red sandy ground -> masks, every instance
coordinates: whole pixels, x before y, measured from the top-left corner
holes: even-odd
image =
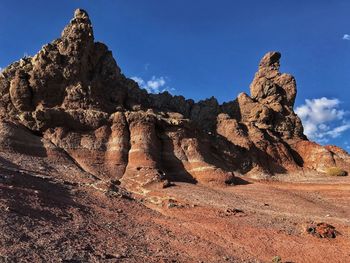
[[[129,200],[129,195],[112,191],[106,193],[105,189],[67,166],[65,174],[59,170],[59,166],[43,167],[38,160],[19,156],[15,157],[1,154],[0,165],[0,262],[271,262],[274,256],[280,256],[283,262],[350,262],[350,177],[319,177],[298,179],[298,182],[262,181],[246,180],[246,184],[217,188],[181,183],[165,189],[155,189],[143,196]],[[325,222],[333,225],[340,234],[334,239],[321,239],[306,233],[306,226],[313,222]]]

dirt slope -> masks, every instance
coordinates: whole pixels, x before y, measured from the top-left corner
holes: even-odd
[[[149,188],[147,194],[134,196],[116,186],[103,182],[96,182],[78,169],[74,170],[75,163],[65,162],[65,171],[58,171],[62,164],[56,164],[45,157],[34,157],[11,153],[1,153],[0,190],[0,248],[1,262],[270,262],[274,256],[279,255],[284,262],[346,262],[350,255],[348,248],[350,244],[350,179],[346,177],[339,178],[319,176],[306,177],[307,181],[291,182],[241,180],[239,185],[215,188],[187,183],[178,183],[174,186],[164,189],[157,187]],[[336,227],[340,234],[334,239],[320,239],[306,232],[307,225],[313,222],[326,222]]]

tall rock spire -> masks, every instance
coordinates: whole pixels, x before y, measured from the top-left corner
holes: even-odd
[[[70,22],[64,29],[61,35],[61,42],[59,46],[59,50],[61,54],[70,55],[76,56],[84,52],[84,50],[89,51],[92,47],[94,43],[94,37],[92,25],[89,17],[86,11],[81,9],[77,9],[74,13],[74,18]]]
[[[285,73],[281,74],[279,71],[281,54],[275,51],[271,51],[264,55],[259,64],[259,69],[250,87],[251,97],[254,99],[263,103],[272,104],[279,104],[288,106],[291,110],[293,108],[297,91],[296,84],[295,80],[293,76]]]

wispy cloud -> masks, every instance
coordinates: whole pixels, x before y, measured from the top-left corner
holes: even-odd
[[[297,107],[295,111],[302,121],[304,128],[304,132],[308,137],[309,139],[314,140],[320,143],[327,143],[330,139],[339,137],[346,131],[350,129],[350,122],[345,119],[346,111],[340,108],[341,102],[337,99],[329,99],[325,97],[316,99],[308,100],[305,100],[305,104]]]
[[[350,35],[348,34],[344,34],[342,38],[344,40],[350,40]]]
[[[344,143],[345,147],[349,152],[350,149],[350,145],[348,141],[345,141]]]
[[[147,81],[146,81],[142,78],[136,76],[131,78],[132,79],[138,83],[141,88],[145,89],[150,93],[158,93],[166,91],[170,92],[175,90],[173,89],[168,87],[167,84],[166,77],[159,77],[153,76]]]

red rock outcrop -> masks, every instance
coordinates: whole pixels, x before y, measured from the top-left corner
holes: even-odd
[[[0,75],[0,120],[7,125],[15,125],[33,136],[21,150],[30,149],[31,141],[43,140],[52,148],[61,150],[70,156],[82,169],[99,178],[120,180],[130,189],[142,191],[142,186],[165,179],[212,184],[234,183],[234,173],[256,176],[308,171],[320,171],[329,166],[339,166],[348,171],[350,162],[348,153],[336,147],[323,147],[306,139],[300,119],[292,110],[297,92],[294,76],[279,72],[280,52],[269,52],[263,57],[250,88],[251,96],[242,93],[233,101],[220,105],[214,97],[197,103],[180,96],[173,96],[166,92],[159,94],[150,94],[138,87],[137,83],[123,75],[111,53],[105,45],[94,41],[93,28],[85,10],[77,9],[73,18],[63,31],[61,37],[46,45],[34,57],[26,57],[8,66]],[[8,145],[18,150],[15,142]],[[14,137],[5,134],[6,139]],[[9,129],[0,129],[4,133]]]

